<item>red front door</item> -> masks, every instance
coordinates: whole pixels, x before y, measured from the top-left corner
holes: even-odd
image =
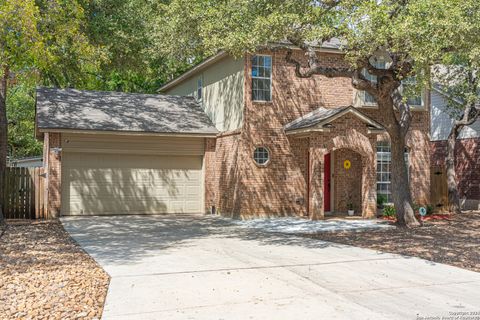
[[[324,211],[328,213],[331,209],[330,204],[331,191],[330,193],[331,177],[331,153],[324,155]]]

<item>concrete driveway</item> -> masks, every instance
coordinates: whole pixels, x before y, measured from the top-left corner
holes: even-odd
[[[480,274],[415,258],[410,258],[315,240],[246,227],[227,219],[208,217],[117,216],[109,217],[64,218],[62,222],[66,229],[112,277],[103,314],[104,319],[417,319],[424,317],[445,316],[466,312],[480,312]]]

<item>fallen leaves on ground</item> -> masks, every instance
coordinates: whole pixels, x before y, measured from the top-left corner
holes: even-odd
[[[100,319],[109,282],[109,277],[98,264],[71,239],[58,221],[49,221],[47,222],[32,222],[10,223],[0,240],[0,314],[7,319]]]
[[[475,271],[480,273],[480,212],[471,212],[451,216],[447,219],[440,219],[423,222],[423,227],[411,229],[397,228],[379,229],[357,232],[346,231],[342,232],[319,233],[311,236],[317,239],[388,252],[417,257],[432,261],[451,265]]]

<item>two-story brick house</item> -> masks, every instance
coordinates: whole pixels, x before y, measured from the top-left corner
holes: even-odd
[[[263,51],[236,59],[222,52],[209,58],[161,88],[162,95],[154,95],[38,88],[37,92],[36,115],[36,136],[44,141],[44,160],[48,209],[52,216],[73,215],[187,213],[217,212],[228,216],[250,217],[294,215],[321,218],[327,213],[343,213],[352,206],[358,215],[369,217],[375,216],[377,193],[390,200],[390,157],[388,136],[382,126],[382,112],[368,94],[354,90],[349,79],[318,76],[306,79],[296,78],[293,67],[285,61],[286,49]],[[428,99],[417,98],[410,101],[414,107],[412,124],[406,140],[411,189],[416,203],[428,204],[430,191],[429,116]],[[345,66],[344,56],[335,43],[328,43],[317,50],[322,62],[329,66]],[[294,48],[294,58],[304,61],[303,52]],[[388,63],[378,58],[379,67]]]
[[[382,125],[382,112],[368,94],[356,91],[348,78],[327,78],[319,75],[306,79],[296,78],[293,67],[285,61],[286,50],[265,50],[236,59],[223,52],[209,58],[179,77],[160,88],[159,92],[170,95],[195,96],[220,133],[214,138],[208,139],[205,156],[205,209],[231,216],[270,216],[295,215],[322,218],[327,212],[344,212],[351,206],[364,217],[375,216],[377,194],[381,194],[390,202],[390,170],[389,139]],[[409,101],[414,105],[413,120],[407,139],[407,149],[410,181],[414,202],[428,204],[430,189],[429,118],[428,95]],[[346,66],[343,55],[335,43],[328,43],[317,51],[321,60],[327,66]],[[304,52],[294,49],[294,58],[305,62]]]

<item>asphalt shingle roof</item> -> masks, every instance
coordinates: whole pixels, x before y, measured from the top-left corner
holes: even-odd
[[[150,94],[140,94],[113,92],[87,91],[72,89],[43,88],[37,88],[36,117],[37,129],[64,129],[110,131],[165,133],[190,134],[214,134],[218,132],[199,104],[191,97],[186,97]]]
[[[370,124],[378,129],[383,129],[383,126],[379,123],[364,114],[352,106],[343,106],[337,108],[329,109],[322,107],[320,107],[309,113],[285,125],[284,128],[285,131],[290,131],[308,128],[316,125],[323,122],[327,122],[331,119],[334,119],[338,115],[343,116],[339,114],[351,112],[361,117]]]
[[[346,107],[341,107],[333,109],[329,109],[321,107],[285,125],[284,129],[287,131],[305,128],[313,126],[329,118],[333,117],[343,111],[349,108],[349,106],[344,106]]]

